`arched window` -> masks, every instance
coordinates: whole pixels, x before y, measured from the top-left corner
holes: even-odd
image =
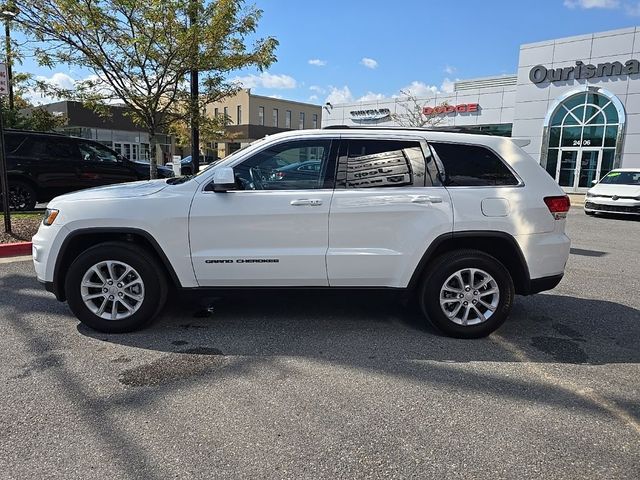
[[[624,122],[624,113],[622,105],[616,97],[591,89],[567,95],[546,118],[546,156],[546,164],[543,162],[548,173],[566,187],[573,185],[575,177],[577,187],[585,187],[593,179],[601,178],[614,167],[621,147],[618,143]],[[585,153],[571,154],[574,150]],[[576,178],[582,173],[584,179]],[[591,158],[600,160],[596,164]]]

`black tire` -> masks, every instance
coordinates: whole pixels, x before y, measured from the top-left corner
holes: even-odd
[[[119,333],[132,331],[142,328],[157,316],[166,302],[167,292],[167,282],[165,274],[155,258],[144,249],[135,245],[122,242],[106,242],[92,247],[80,254],[70,266],[65,279],[65,291],[69,307],[75,315],[82,323],[95,330],[106,333]],[[122,262],[132,267],[139,275],[144,285],[144,297],[137,311],[126,318],[118,320],[103,319],[90,310],[82,299],[81,284],[85,273],[94,265],[107,260]]]
[[[418,293],[418,299],[422,312],[435,327],[447,335],[458,338],[479,338],[487,336],[497,329],[507,318],[511,310],[515,293],[512,277],[502,263],[493,257],[480,251],[472,250],[457,250],[445,254],[434,261],[428,268]],[[474,325],[463,325],[456,323],[446,315],[440,305],[440,292],[445,283],[453,274],[467,268],[471,268],[483,270],[493,278],[498,287],[499,293],[495,310],[485,321]],[[475,312],[470,314],[481,319]]]
[[[29,211],[35,208],[37,201],[37,195],[35,189],[27,183],[20,181],[9,181],[9,197],[10,209],[18,211]]]

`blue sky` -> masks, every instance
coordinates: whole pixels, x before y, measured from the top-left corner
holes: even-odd
[[[256,5],[264,11],[259,30],[260,36],[273,35],[281,42],[277,52],[278,61],[265,74],[250,70],[234,73],[231,77],[240,80],[255,93],[317,103],[346,101],[395,95],[401,90],[409,89],[419,95],[431,90],[448,90],[454,80],[513,73],[517,70],[519,44],[640,25],[640,0],[487,0],[483,1],[463,0],[440,1],[418,0],[323,0],[312,2],[301,0],[255,0]],[[68,86],[75,80],[88,76],[89,72],[71,71],[60,65],[51,71],[26,62],[22,69]]]

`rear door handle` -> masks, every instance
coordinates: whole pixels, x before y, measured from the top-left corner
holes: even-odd
[[[321,199],[297,199],[292,201],[291,200],[290,205],[295,206],[319,206],[323,203]]]
[[[411,199],[411,203],[442,203],[442,197],[423,195],[419,195],[417,196],[416,196]]]

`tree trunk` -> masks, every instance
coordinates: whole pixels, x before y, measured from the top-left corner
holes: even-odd
[[[157,177],[156,143],[155,131],[152,128],[149,132],[149,149],[150,147],[149,158],[150,169],[149,171],[150,175],[150,179],[156,179]]]

